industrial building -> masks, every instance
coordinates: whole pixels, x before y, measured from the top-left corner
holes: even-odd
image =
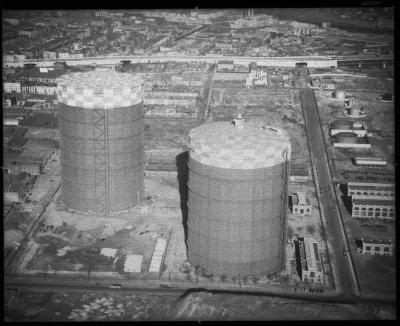
[[[395,175],[393,170],[386,169],[382,168],[364,168],[360,170],[343,170],[339,171],[339,175],[346,181],[362,181],[380,183],[393,183],[395,180]]]
[[[366,199],[362,199],[352,198],[352,217],[355,218],[368,219],[372,221],[377,220],[382,220],[391,221],[389,220],[395,221],[395,200],[388,200]]]
[[[389,240],[384,240],[366,239],[362,239],[362,245],[360,249],[361,254],[374,255],[393,255],[393,245],[391,241]]]
[[[353,163],[358,166],[369,166],[382,167],[387,165],[387,160],[382,157],[354,157],[353,159]]]
[[[299,192],[300,193],[295,193],[291,195],[292,201],[292,214],[295,216],[307,216],[311,215],[311,203],[310,198],[303,193]]]
[[[331,125],[330,133],[332,137],[333,136],[340,133],[346,132],[350,132],[354,133],[359,137],[365,137],[367,134],[367,129],[363,124],[356,122],[355,122],[348,120],[335,120]]]
[[[103,215],[131,208],[138,204],[144,196],[144,112],[142,94],[142,81],[134,75],[102,70],[98,71],[94,70],[90,72],[68,74],[58,80],[57,92],[59,104],[58,116],[59,120],[60,132],[62,191],[62,200],[66,208]]]
[[[5,166],[5,167],[11,175],[12,174],[18,174],[22,172],[25,172],[33,176],[37,176],[41,174],[43,166],[41,161],[35,161],[27,160],[23,158],[20,158],[16,161],[10,161],[8,160],[6,165]]]
[[[367,149],[371,148],[371,144],[369,142],[367,137],[366,136],[362,137],[358,137],[356,133],[352,132],[339,132],[332,137],[334,147],[343,148],[362,148]]]
[[[287,186],[291,148],[288,135],[279,128],[273,128],[260,121],[245,121],[239,116],[232,122],[218,122],[202,125],[191,130],[189,135],[188,232],[188,259],[192,266],[200,266],[209,274],[230,276],[261,275],[279,271],[284,267],[286,230],[287,200]]]
[[[349,197],[361,199],[366,199],[395,200],[395,183],[385,183],[363,182],[359,182],[349,181],[347,184],[347,196]]]
[[[311,238],[304,238],[298,237],[298,239],[296,242],[296,255],[299,275],[303,283],[320,284],[322,285],[324,282],[324,268],[322,256],[319,250],[318,242],[315,241]]]
[[[347,181],[347,196],[352,198],[352,217],[355,218],[371,219],[394,220],[395,216],[395,183],[383,183],[367,181]]]

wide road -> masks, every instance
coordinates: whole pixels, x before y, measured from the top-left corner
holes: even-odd
[[[281,66],[294,67],[296,62],[307,62],[309,67],[317,66],[326,68],[332,66],[337,66],[337,61],[329,57],[331,56],[305,56],[283,57],[263,57],[241,56],[205,55],[206,56],[183,55],[171,55],[160,53],[150,55],[135,55],[113,56],[101,56],[77,58],[53,59],[29,59],[22,61],[11,61],[3,60],[3,67],[23,67],[24,64],[33,63],[40,67],[49,67],[53,66],[54,62],[61,61],[65,61],[68,66],[83,65],[112,65],[119,64],[121,60],[129,60],[133,63],[164,62],[172,61],[173,62],[200,62],[215,63],[221,60],[231,60],[244,63],[255,62],[258,64],[270,66]]]
[[[324,141],[324,137],[319,118],[318,110],[313,90],[308,88],[301,88],[300,93],[301,101],[305,120],[307,136],[308,140],[313,167],[316,174],[316,183],[319,189],[321,213],[325,218],[324,228],[328,236],[328,241],[333,251],[332,266],[338,273],[339,280],[336,280],[339,289],[346,296],[359,295],[358,283],[354,271],[351,259],[351,255],[348,251],[348,246],[347,241],[338,207],[338,205],[333,186],[333,181],[331,177],[327,155]]]

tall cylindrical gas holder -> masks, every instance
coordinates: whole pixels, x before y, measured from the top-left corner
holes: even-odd
[[[230,276],[261,275],[280,271],[284,265],[285,255],[286,222],[287,206],[287,185],[291,149],[289,137],[282,129],[268,126],[261,121],[245,121],[237,119],[233,122],[216,122],[202,125],[191,130],[189,135],[188,232],[188,258],[192,266],[200,266],[209,274]]]
[[[103,70],[95,71],[90,72],[66,74],[58,80],[57,92],[59,105],[58,113],[60,134],[62,188],[62,202],[67,208],[84,212],[105,215],[134,207],[142,200],[144,193],[144,112],[142,96],[142,81],[137,77],[132,75]]]

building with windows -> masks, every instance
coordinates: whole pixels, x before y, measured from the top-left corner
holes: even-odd
[[[380,168],[362,168],[364,169],[350,170],[338,170],[339,177],[347,181],[359,181],[383,183],[393,183],[395,180],[395,176],[394,171],[388,169]]]
[[[352,198],[352,218],[359,218],[375,220],[377,219],[382,220],[395,220],[395,185],[394,183],[362,182],[349,181],[347,184],[347,196]]]
[[[234,66],[234,62],[232,61],[224,60],[222,60],[218,62],[217,67],[217,71],[233,70]]]
[[[385,183],[363,182],[353,182],[349,181],[347,184],[347,193],[348,197],[356,198],[361,199],[394,200],[395,198],[395,183]]]
[[[364,199],[352,198],[352,217],[357,218],[373,220],[377,220],[394,221],[395,219],[395,200],[384,200],[368,199]]]
[[[360,249],[360,250],[362,254],[373,255],[393,255],[393,246],[391,241],[389,240],[380,240],[366,239],[362,239],[362,245]]]
[[[292,199],[292,212],[294,216],[307,216],[311,215],[311,203],[310,198],[305,195],[305,193],[295,193],[291,195]]]
[[[322,256],[320,252],[318,243],[311,238],[300,238],[299,236],[297,243],[296,249],[297,253],[296,254],[298,269],[301,279],[303,283],[322,284],[324,283],[324,272]]]

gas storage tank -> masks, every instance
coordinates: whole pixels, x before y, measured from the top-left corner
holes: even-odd
[[[341,143],[351,143],[353,144],[358,143],[357,134],[352,132],[341,132],[336,134],[335,133],[336,142]]]
[[[59,104],[58,114],[60,134],[62,188],[62,201],[67,208],[90,213],[105,215],[133,207],[141,201],[144,195],[144,110],[142,96],[142,82],[138,77],[113,71],[96,71],[70,74],[62,76],[58,81],[57,92]]]
[[[349,120],[336,120],[331,124],[331,128],[333,129],[348,130],[352,130],[353,128],[353,122]]]
[[[262,121],[239,122],[234,123],[228,122],[218,122],[202,125],[191,130],[189,138],[188,227],[188,258],[192,266],[200,266],[208,273],[219,275],[225,274],[229,276],[260,275],[278,271],[283,267],[285,252],[287,198],[287,185],[291,147],[289,137],[283,130],[266,126]]]

